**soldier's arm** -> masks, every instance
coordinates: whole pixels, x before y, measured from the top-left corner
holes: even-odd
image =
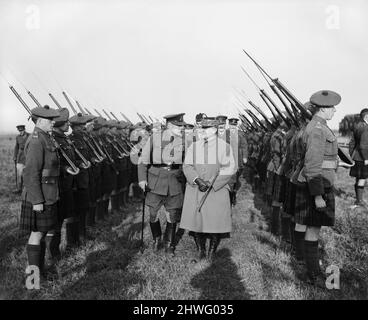
[[[304,166],[304,174],[307,181],[310,194],[313,196],[324,195],[324,186],[322,172],[322,165],[324,157],[324,153],[326,140],[325,134],[322,128],[318,127],[315,127],[306,140],[306,150]]]
[[[368,160],[368,129],[366,126],[364,130],[361,134],[360,143],[359,142],[359,147],[361,151],[361,155],[362,155],[364,159],[362,160]]]
[[[31,202],[33,205],[40,204],[44,202],[44,198],[41,186],[42,169],[43,169],[44,150],[41,141],[38,139],[32,138],[29,143],[29,144],[26,156],[26,161],[24,173],[24,185],[26,189],[27,193],[27,201]]]
[[[219,174],[213,186],[214,191],[217,191],[224,187],[224,186],[230,182],[233,176],[236,172],[236,165],[233,153],[230,147],[230,152],[229,156],[226,155],[226,151],[221,153],[220,162],[220,169]]]
[[[13,161],[16,161],[17,160],[17,156],[19,151],[19,145],[18,140],[16,137],[16,142],[14,150]]]

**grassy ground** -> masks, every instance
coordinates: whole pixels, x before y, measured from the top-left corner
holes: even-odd
[[[19,197],[11,193],[14,183],[12,164],[12,149],[14,141],[2,136],[0,143],[0,299],[262,299],[368,299],[368,212],[350,208],[353,201],[353,180],[349,178],[347,170],[341,168],[338,172],[337,222],[335,228],[324,228],[322,234],[322,250],[324,254],[323,262],[325,266],[333,264],[339,266],[341,270],[340,290],[315,289],[298,280],[297,276],[301,271],[295,263],[288,247],[267,231],[267,224],[261,213],[263,204],[259,195],[254,194],[250,186],[243,181],[237,204],[233,211],[233,231],[230,239],[223,240],[219,247],[218,258],[212,263],[205,262],[194,263],[190,262],[195,256],[195,246],[193,241],[186,233],[178,246],[175,257],[171,258],[163,252],[154,254],[149,247],[150,233],[147,219],[145,227],[146,250],[142,254],[139,249],[141,214],[141,205],[137,203],[124,212],[110,216],[105,222],[97,224],[91,231],[96,238],[60,261],[58,265],[59,279],[53,282],[41,283],[41,290],[28,291],[24,289],[24,272],[26,265],[25,244],[27,239],[23,237],[17,238],[17,222],[20,204]],[[111,228],[122,223],[117,232],[112,232]]]

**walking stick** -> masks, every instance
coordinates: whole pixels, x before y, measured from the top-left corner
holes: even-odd
[[[143,203],[142,214],[141,232],[141,239],[140,248],[140,252],[143,253],[144,251],[144,227],[145,209],[145,203],[146,195],[148,191],[148,187],[146,186],[144,191],[142,205]]]

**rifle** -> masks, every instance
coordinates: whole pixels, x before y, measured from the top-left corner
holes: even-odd
[[[292,106],[294,105],[293,104],[297,107],[305,118],[311,120],[312,116],[311,112],[305,108],[304,104],[299,101],[286,87],[286,86],[282,84],[278,78],[273,79],[244,49],[243,50],[250,59],[254,62],[261,72],[263,72],[275,85],[284,95],[288,100],[293,102]],[[353,165],[354,163],[353,159],[342,150],[341,147],[338,147],[338,157],[349,165]]]
[[[75,115],[78,113],[77,111],[72,104],[69,98],[65,92],[66,91],[62,91],[62,93],[70,107]]]
[[[61,109],[62,108],[60,104],[59,103],[51,93],[48,93],[48,94],[58,108],[59,109]]]

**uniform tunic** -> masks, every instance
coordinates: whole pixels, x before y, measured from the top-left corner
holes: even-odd
[[[146,197],[146,205],[157,211],[163,202],[167,211],[174,210],[181,208],[183,204],[183,190],[182,185],[183,177],[182,165],[184,157],[184,145],[182,135],[176,136],[168,130],[161,132],[159,131],[152,134],[142,149],[142,153],[138,165],[138,177],[139,181],[147,181],[149,190]]]
[[[226,142],[214,135],[206,142],[202,139],[194,143],[188,148],[183,169],[185,175],[187,180],[182,216],[180,224],[181,228],[196,232],[211,233],[228,233],[232,231],[231,214],[231,209],[229,195],[229,182],[232,176],[236,171],[235,160],[230,147],[230,153],[226,156],[226,151],[230,146]],[[197,207],[205,193],[200,191],[194,181],[198,177],[206,181],[210,181],[215,176],[217,172],[220,172],[200,212],[198,212]],[[208,149],[208,161],[203,161],[207,152]],[[216,161],[216,153],[218,156]],[[214,159],[215,161],[209,161]]]
[[[18,164],[25,164],[25,157],[24,150],[26,142],[30,135],[30,134],[26,132],[22,135],[24,136],[18,135],[17,134],[16,140],[16,144],[15,144],[13,160]]]
[[[53,229],[56,225],[57,221],[57,202],[59,199],[59,158],[55,147],[49,134],[37,127],[36,126],[30,138],[26,142],[25,149],[24,189],[22,195],[22,203],[20,223],[21,230],[30,231],[46,232]],[[33,205],[44,204],[44,210],[41,214],[33,212]]]
[[[335,179],[335,171],[337,167],[337,155],[338,149],[337,140],[334,134],[327,125],[327,121],[315,115],[307,126],[303,134],[303,141],[306,147],[305,159],[302,173],[306,179],[308,187],[307,191],[309,196],[308,210],[303,224],[310,226],[330,226],[334,225],[335,213],[335,201],[333,188]],[[322,195],[326,203],[326,208],[322,209],[317,209],[315,205],[315,196]]]

